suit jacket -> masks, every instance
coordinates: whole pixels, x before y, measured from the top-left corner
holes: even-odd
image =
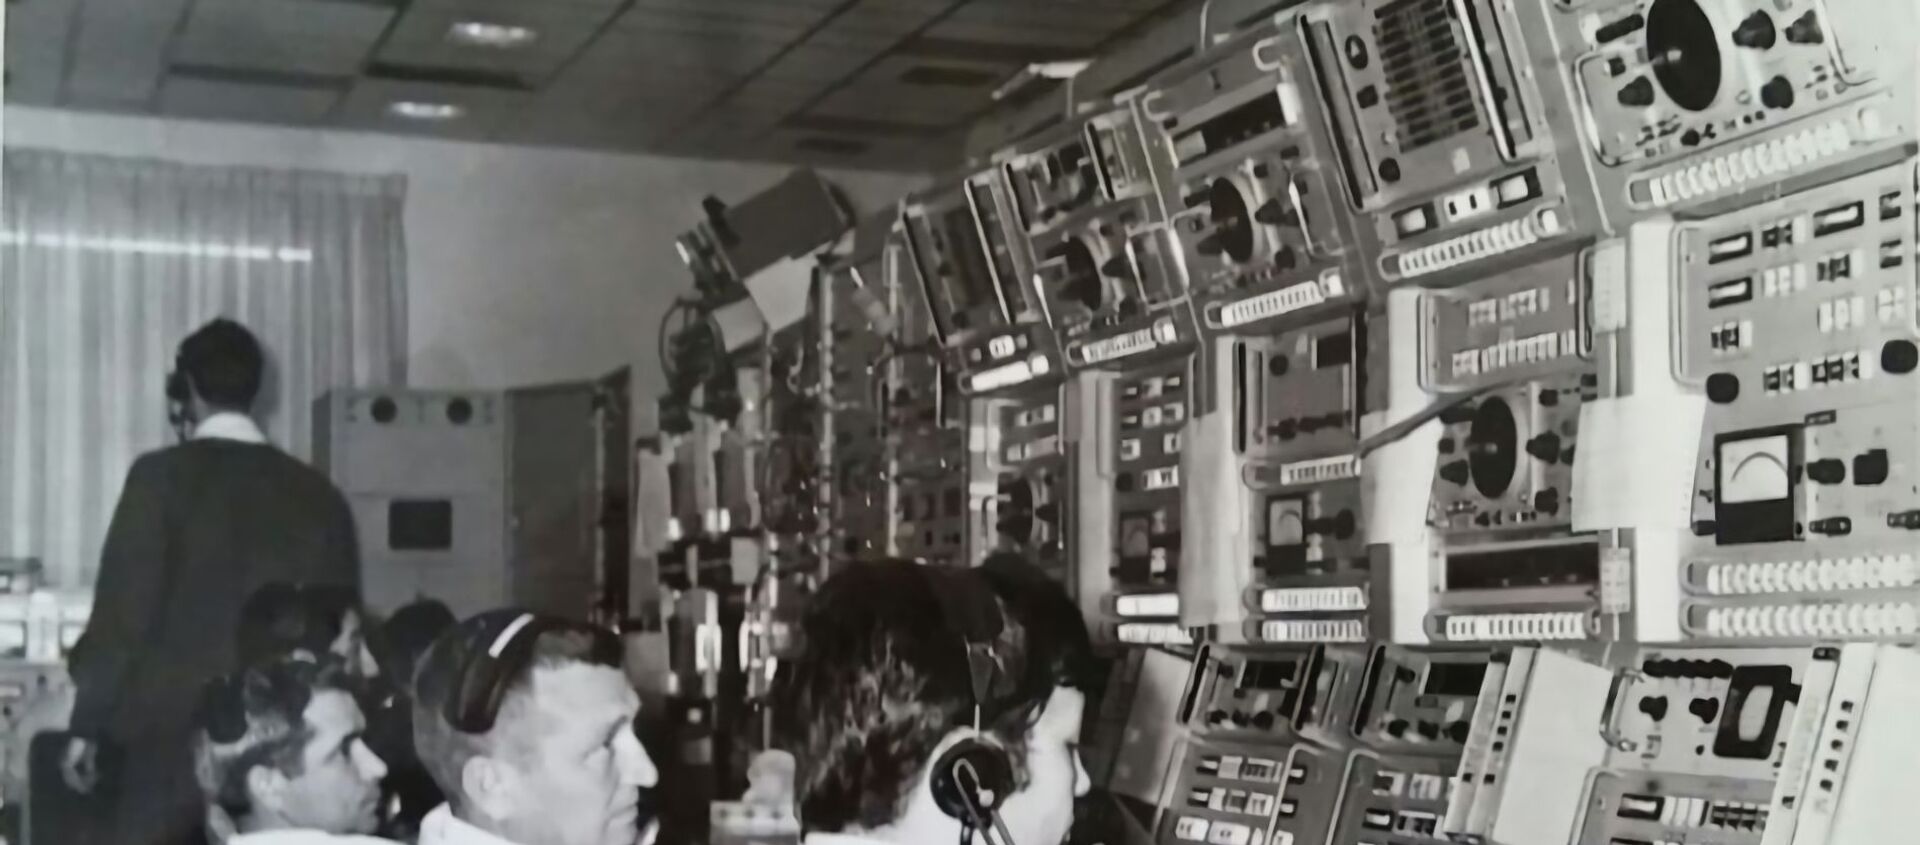
[[[77,735],[127,744],[183,730],[191,718],[201,688],[210,678],[233,669],[238,609],[255,589],[273,581],[358,585],[358,547],[351,512],[342,494],[322,474],[271,446],[223,439],[199,439],[141,456],[131,467],[105,542],[90,622],[68,661],[77,692],[70,728]]]

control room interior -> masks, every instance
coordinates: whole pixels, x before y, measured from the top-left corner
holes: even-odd
[[[1104,668],[1078,746],[1092,789],[1076,802],[1072,842],[1147,845],[1872,845],[1915,841],[1907,801],[1920,781],[1920,172],[1920,3],[1885,0],[11,0],[4,5],[0,277],[0,845],[63,845],[78,804],[54,782],[75,695],[66,660],[90,624],[108,530],[135,458],[195,436],[171,412],[168,383],[183,338],[219,316],[245,324],[268,355],[254,416],[268,443],[323,473],[350,506],[367,618],[431,597],[462,617],[510,605],[617,631],[662,784],[662,843],[800,843],[796,808],[756,804],[752,761],[773,748],[770,688],[814,592],[848,563],[889,558],[960,569],[1011,552],[1059,581],[1078,608]]]

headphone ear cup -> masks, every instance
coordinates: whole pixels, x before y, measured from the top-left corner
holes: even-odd
[[[929,789],[936,804],[945,814],[967,825],[974,825],[996,812],[1012,790],[1013,775],[1011,762],[1004,750],[977,739],[963,739],[936,760],[930,773]]]
[[[183,372],[176,367],[168,376],[165,389],[166,398],[175,402],[185,402],[191,397],[187,378]]]

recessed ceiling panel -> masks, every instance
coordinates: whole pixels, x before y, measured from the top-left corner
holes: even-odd
[[[359,129],[490,141],[505,126],[518,119],[519,113],[533,103],[532,94],[474,87],[364,79],[356,83],[336,114],[339,124]],[[457,115],[444,119],[418,119],[396,114],[396,104],[407,103],[428,109],[449,106],[457,110]]]
[[[470,11],[414,6],[404,13],[387,35],[378,52],[379,60],[410,65],[484,69],[510,73],[535,84],[545,81],[592,39],[611,16],[611,8],[569,7],[564,4],[525,4],[519,12]],[[488,46],[462,42],[453,35],[456,26],[463,24],[484,24],[525,29],[532,40],[516,46]]]

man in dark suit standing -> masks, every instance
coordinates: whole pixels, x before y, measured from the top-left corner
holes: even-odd
[[[178,445],[140,456],[131,467],[105,542],[90,623],[69,659],[77,694],[62,771],[70,787],[112,802],[113,845],[173,845],[193,836],[204,818],[189,752],[192,720],[201,687],[210,679],[233,670],[238,611],[249,595],[270,581],[358,586],[358,548],[351,513],[343,496],[323,475],[272,446],[249,414],[262,383],[263,353],[253,334],[235,322],[219,318],[182,342],[168,386],[169,397],[184,405],[191,435]],[[121,771],[102,780],[97,754],[103,742],[123,751]]]

